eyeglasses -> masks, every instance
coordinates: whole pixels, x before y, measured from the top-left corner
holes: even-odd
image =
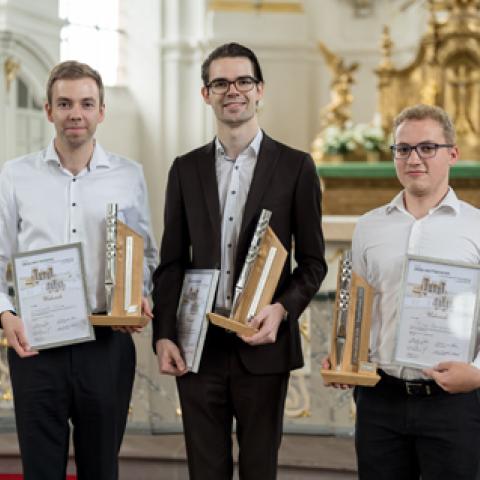
[[[260,81],[250,76],[242,76],[232,81],[222,78],[215,79],[205,86],[213,93],[216,94],[222,94],[226,93],[230,89],[230,85],[235,85],[235,87],[238,92],[245,93],[251,91],[258,82]]]
[[[411,145],[404,143],[391,145],[390,148],[392,151],[395,159],[406,160],[410,157],[412,150],[415,150],[419,158],[426,159],[431,158],[435,156],[439,148],[451,148],[455,146],[452,144],[440,144],[428,142],[423,142],[416,145]]]

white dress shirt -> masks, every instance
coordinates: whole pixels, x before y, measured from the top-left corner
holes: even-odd
[[[144,294],[151,292],[151,275],[157,263],[157,248],[151,230],[147,191],[141,165],[105,151],[97,142],[89,165],[75,176],[61,165],[52,141],[45,150],[6,162],[0,174],[0,312],[15,308],[7,293],[6,267],[13,254],[81,241],[84,255],[88,301],[93,312],[106,311],[104,280],[105,256],[105,223],[106,207],[108,203],[118,203],[118,218],[142,235],[145,241]]]
[[[405,379],[426,378],[419,369],[401,367],[392,363],[397,325],[397,319],[404,261],[407,253],[415,255],[476,264],[480,264],[480,211],[469,204],[459,200],[451,188],[448,193],[439,205],[429,211],[427,215],[420,219],[416,219],[405,209],[402,191],[389,204],[373,210],[360,218],[355,229],[352,242],[353,266],[354,271],[363,277],[375,289],[371,330],[371,360],[388,374]],[[480,361],[478,355],[474,363],[480,367]]]
[[[237,245],[245,206],[263,136],[263,131],[259,130],[254,138],[247,148],[239,154],[236,159],[232,159],[227,156],[224,148],[217,137],[215,141],[216,149],[216,171],[219,195],[221,218],[221,269],[217,294],[216,307],[229,310],[232,305],[232,292]]]

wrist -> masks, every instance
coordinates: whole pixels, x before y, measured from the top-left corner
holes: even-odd
[[[0,325],[1,325],[5,314],[9,313],[14,316],[17,316],[16,312],[12,310],[5,310],[1,312],[0,313]]]
[[[277,302],[277,305],[281,308],[282,316],[282,321],[286,321],[288,318],[288,312],[283,305],[279,302]]]

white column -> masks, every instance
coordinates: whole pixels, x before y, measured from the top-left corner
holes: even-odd
[[[140,160],[144,166],[150,193],[153,220],[156,236],[160,239],[163,226],[163,209],[166,178],[169,167],[175,157],[201,144],[204,139],[202,102],[200,96],[200,66],[202,55],[203,20],[205,16],[205,0],[143,0],[141,9],[138,4],[124,0],[122,5],[127,41],[127,56],[126,73],[127,83],[138,105],[140,113],[142,146]]]

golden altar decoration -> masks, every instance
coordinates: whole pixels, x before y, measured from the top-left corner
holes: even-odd
[[[341,57],[330,50],[324,43],[320,42],[318,46],[332,75],[330,103],[320,110],[320,131],[312,143],[312,156],[317,164],[326,163],[340,163],[344,161],[365,161],[372,163],[379,161],[386,146],[386,135],[378,121],[374,121],[370,124],[360,124],[354,125],[351,119],[351,105],[354,99],[350,89],[355,82],[354,74],[359,66],[356,62],[349,65]]]
[[[463,159],[480,160],[480,2],[476,0],[427,0],[430,12],[427,30],[421,41],[415,58],[410,64],[398,69],[392,61],[392,50],[394,46],[390,36],[388,27],[384,27],[382,42],[382,60],[375,72],[378,78],[378,88],[379,94],[378,107],[384,132],[390,131],[394,117],[404,108],[419,103],[436,105],[445,109],[454,121],[457,133],[457,141]]]
[[[388,27],[384,27],[381,42],[382,59],[375,72],[378,78],[378,110],[375,117],[386,140],[391,134],[393,119],[404,108],[419,103],[436,105],[445,109],[454,121],[457,133],[457,141],[462,159],[451,170],[450,183],[461,199],[480,208],[480,0],[426,0],[429,11],[427,27],[414,58],[409,64],[400,68],[395,65],[392,59],[393,46]],[[366,157],[360,162],[352,162],[351,155],[338,155],[333,162],[325,153],[325,142],[328,138],[329,129],[338,128],[338,117],[327,116],[324,112],[336,112],[334,100],[343,100],[341,112],[349,111],[354,98],[346,93],[342,97],[332,91],[332,101],[322,112],[321,130],[313,145],[312,154],[318,165],[317,170],[322,180],[323,194],[323,212],[328,215],[360,215],[390,201],[402,188],[396,177],[393,162],[366,163]],[[330,52],[329,66],[334,76],[348,73],[353,74],[354,69],[348,67]],[[350,131],[355,129],[350,118],[343,125],[343,132],[350,121]],[[353,84],[351,79],[344,86]],[[331,87],[338,85],[334,80]]]

